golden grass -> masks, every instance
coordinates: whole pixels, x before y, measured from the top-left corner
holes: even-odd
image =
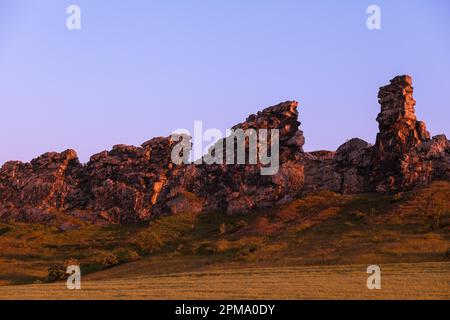
[[[241,269],[223,270],[116,279],[106,280],[93,280],[89,277],[82,281],[82,289],[73,291],[66,288],[64,283],[33,285],[10,286],[0,287],[0,299],[216,299],[220,300],[225,299],[450,299],[450,263],[391,264],[381,265],[381,290],[370,290],[365,286],[368,275],[366,271],[367,265],[353,265]]]
[[[136,225],[117,225],[97,226],[75,221],[80,226],[78,230],[60,231],[57,225],[0,224],[0,285],[29,284],[37,280],[45,282],[48,266],[73,257],[79,261],[84,275],[92,274],[93,279],[120,279],[132,276],[146,277],[163,275],[168,273],[201,272],[231,269],[295,267],[313,265],[329,265],[437,262],[449,262],[447,253],[450,244],[450,182],[439,182],[423,189],[405,193],[400,197],[374,194],[344,195],[328,192],[318,192],[277,208],[244,214],[228,215],[218,212],[199,215],[186,214],[158,217],[149,222]],[[111,254],[118,256],[120,265],[103,271],[102,259]],[[142,240],[155,238],[159,239],[148,251]]]

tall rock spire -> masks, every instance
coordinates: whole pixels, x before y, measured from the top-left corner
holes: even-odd
[[[413,97],[413,90],[411,77],[407,75],[398,76],[391,80],[389,85],[380,88],[378,96],[381,107],[381,111],[377,118],[380,131],[377,136],[376,147],[380,155],[387,155],[395,153],[403,153],[409,151],[423,141],[430,139],[430,135],[428,132],[424,123],[417,120],[415,113],[415,106],[416,102]]]
[[[416,149],[421,143],[430,139],[430,135],[422,121],[418,121],[415,114],[415,106],[416,102],[413,97],[412,77],[406,75],[396,77],[390,81],[390,84],[380,88],[378,96],[381,107],[381,111],[377,118],[379,125],[379,132],[377,136],[374,153],[374,169],[375,179],[381,181],[377,187],[379,191],[390,191],[401,188],[412,182],[408,173],[414,161],[413,155]]]

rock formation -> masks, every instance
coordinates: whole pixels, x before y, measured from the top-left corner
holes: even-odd
[[[346,193],[373,192],[396,192],[426,185],[435,180],[449,180],[450,175],[449,156],[449,142],[443,134],[431,139],[424,123],[417,120],[415,114],[412,81],[410,76],[405,75],[393,78],[388,86],[381,87],[378,95],[381,111],[377,118],[380,131],[377,136],[375,147],[357,137],[340,146],[336,152],[325,151],[308,153],[304,159],[305,167],[305,191],[326,189]]]
[[[94,222],[132,223],[149,219],[152,215],[175,214],[185,211],[205,212],[219,210],[232,214],[284,203],[314,190],[329,190],[345,193],[376,192],[396,192],[422,186],[437,180],[450,180],[450,143],[443,134],[431,138],[424,123],[417,120],[415,114],[412,81],[409,76],[400,76],[393,79],[390,84],[381,88],[378,95],[381,111],[377,118],[379,130],[374,146],[358,138],[349,140],[335,151],[320,151],[305,153],[302,148],[304,143],[303,133],[299,128],[297,102],[288,101],[251,115],[244,122],[234,126],[233,130],[266,129],[279,131],[279,165],[274,175],[262,175],[261,170],[267,166],[258,159],[254,164],[248,155],[241,164],[210,163],[220,155],[224,161],[230,152],[235,161],[238,145],[233,136],[220,140],[203,159],[203,164],[173,164],[171,158],[172,149],[180,140],[169,138],[155,138],[144,143],[140,147],[117,145],[110,151],[104,151],[91,157],[90,161],[84,165],[79,162],[75,151],[69,150],[62,153],[47,153],[27,163],[15,161],[5,163],[0,171],[0,220],[15,220],[29,222],[44,222],[52,219],[58,214],[69,215]],[[272,133],[267,136],[267,141],[257,141],[258,151],[271,147]],[[251,141],[249,137],[244,144],[247,155]]]
[[[398,190],[416,184],[425,184],[430,182],[430,177],[431,164],[424,161],[417,153],[420,144],[430,139],[430,135],[424,123],[416,119],[414,107],[416,103],[413,97],[412,79],[408,76],[398,76],[393,79],[390,84],[381,88],[378,95],[381,111],[377,118],[380,131],[377,136],[373,157],[373,169],[376,173],[373,177],[377,186],[378,191],[387,191]]]
[[[289,200],[301,194],[304,174],[301,160],[303,153],[302,147],[304,143],[303,132],[299,130],[297,103],[289,101],[266,109],[250,116],[244,122],[234,126],[233,130],[241,129],[245,131],[249,129],[279,129],[279,167],[275,175],[261,175],[261,168],[265,166],[259,162],[255,164],[249,164],[249,158],[245,159],[245,164],[214,164],[189,165],[177,174],[180,179],[174,179],[167,184],[164,190],[164,199],[170,199],[169,204],[175,199],[179,203],[186,192],[196,195],[202,203],[203,210],[221,210],[229,213],[240,212],[246,212],[253,209],[273,206],[274,204]],[[215,144],[227,150],[223,155],[223,159],[230,150],[226,148],[227,138],[219,141]],[[236,163],[237,140],[232,140],[233,144],[231,150],[234,154],[234,159]],[[246,154],[248,155],[248,141],[246,141]],[[189,210],[189,202],[183,209]],[[270,137],[266,143],[270,146]],[[262,147],[259,143],[258,148]]]
[[[0,217],[3,219],[15,219],[28,222],[39,222],[51,219],[54,215],[55,209],[64,209],[66,205],[66,201],[67,195],[78,189],[80,168],[81,170],[82,166],[79,162],[75,151],[68,150],[62,153],[47,153],[33,160],[29,163],[24,163],[17,161],[8,162],[3,165],[0,171]]]

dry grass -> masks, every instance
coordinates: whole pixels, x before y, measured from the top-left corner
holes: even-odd
[[[159,298],[167,297],[192,298],[201,293],[206,298],[235,297],[237,288],[241,288],[242,297],[284,297],[297,298],[334,297],[377,297],[378,293],[368,292],[359,287],[362,278],[366,279],[365,269],[361,271],[360,267],[340,267],[335,265],[392,265],[393,274],[385,273],[388,280],[382,292],[384,298],[433,296],[441,297],[449,292],[448,281],[450,234],[450,182],[439,182],[421,190],[405,193],[400,197],[372,194],[344,195],[327,192],[319,192],[274,209],[232,216],[216,212],[200,215],[186,214],[156,218],[146,224],[95,226],[73,220],[80,227],[76,230],[62,231],[55,225],[0,224],[0,285],[29,284],[37,280],[45,282],[48,266],[72,258],[80,260],[85,289],[78,293],[68,293],[62,289],[61,295],[74,294],[86,298],[93,297],[109,283],[120,291],[106,293],[97,297],[113,298],[132,297],[126,290],[133,288],[136,293],[132,298],[140,298],[141,283],[136,278],[144,279],[142,297]],[[0,287],[1,296],[7,296],[8,289],[16,297],[27,290],[38,297],[45,295],[44,291],[60,288],[61,284],[24,287]],[[396,267],[399,262],[411,264],[411,274],[420,284],[405,284],[409,279]],[[105,257],[110,255],[118,257],[119,265],[106,270],[102,263]],[[175,282],[180,280],[188,282],[196,281],[180,288]],[[255,289],[248,293],[239,283]],[[215,282],[216,278],[218,287],[206,288]],[[260,270],[253,275],[249,268]],[[325,281],[331,284],[323,289]],[[235,270],[230,274],[222,270]],[[429,266],[436,274],[427,271]]]
[[[37,285],[28,285],[0,287],[0,299],[220,299],[385,299],[450,299],[450,263],[420,263],[418,264],[392,264],[382,265],[381,290],[369,290],[366,286],[366,265],[360,265],[276,268],[267,268],[200,272],[106,280],[95,280],[89,279],[82,281],[82,289],[74,291],[66,289],[64,283]]]

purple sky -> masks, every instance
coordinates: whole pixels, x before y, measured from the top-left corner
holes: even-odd
[[[138,145],[155,136],[166,136],[179,127],[192,130],[194,120],[202,120],[205,126],[224,130],[262,108],[287,100],[299,100],[300,121],[306,137],[305,150],[335,149],[348,138],[359,137],[373,143],[377,130],[376,116],[379,111],[377,100],[378,89],[396,75],[406,73],[413,76],[418,117],[426,122],[432,134],[450,133],[450,1],[401,0],[391,1],[366,0],[342,1],[293,1],[237,0],[218,1],[162,0],[158,1],[64,0],[0,0],[0,164],[8,160],[28,161],[46,151],[62,151],[69,148],[77,150],[81,160],[86,162],[91,155],[120,143]],[[66,28],[66,7],[71,4],[80,5],[82,12],[82,30],[70,31]],[[382,30],[372,32],[366,28],[366,9],[371,3],[381,7]]]

